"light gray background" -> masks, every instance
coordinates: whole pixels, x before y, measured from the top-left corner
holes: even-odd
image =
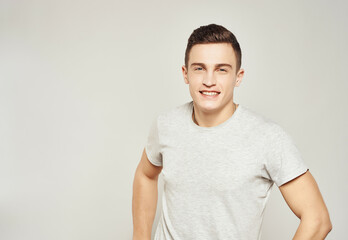
[[[132,221],[131,206],[133,177],[145,143],[151,121],[157,113],[191,100],[188,88],[184,83],[181,71],[187,39],[195,28],[211,23],[221,24],[236,34],[242,48],[245,76],[240,87],[235,89],[235,102],[245,105],[281,124],[294,139],[318,184],[330,213],[334,228],[326,239],[337,240],[346,238],[347,196],[348,117],[347,104],[348,7],[345,1],[111,1],[88,1],[0,0],[0,233],[0,239],[7,240],[72,239],[132,239]],[[286,204],[277,187],[273,186],[263,225],[263,240],[292,239],[299,221]],[[158,207],[153,232],[156,227],[160,211],[162,190],[160,189]],[[163,184],[160,176],[159,188]]]

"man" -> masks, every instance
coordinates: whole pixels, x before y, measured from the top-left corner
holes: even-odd
[[[155,240],[189,240],[194,239],[211,240],[224,239],[247,240],[256,240],[261,238],[261,227],[264,211],[273,183],[278,186],[288,206],[301,221],[293,240],[324,239],[332,228],[328,211],[315,180],[309,171],[291,137],[276,123],[244,106],[233,102],[233,90],[240,85],[244,74],[241,64],[241,51],[238,41],[232,33],[222,26],[212,24],[195,29],[188,40],[185,58],[185,65],[181,67],[185,83],[189,85],[190,94],[193,100],[170,110],[161,112],[153,121],[141,160],[136,170],[133,186],[133,239],[150,240],[157,203],[157,185],[158,175],[162,172],[164,184],[162,204],[162,212],[155,234]]]

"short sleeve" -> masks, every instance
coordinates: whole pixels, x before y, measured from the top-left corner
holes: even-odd
[[[148,134],[147,141],[145,146],[145,150],[148,158],[151,163],[156,166],[162,166],[162,156],[159,139],[158,120],[158,115],[152,122]]]
[[[309,169],[303,160],[301,155],[291,136],[286,132],[278,125],[275,131],[272,131],[272,135],[267,140],[267,145],[265,148],[267,152],[266,159],[266,169],[268,173],[269,179],[273,181],[278,187],[303,174]]]

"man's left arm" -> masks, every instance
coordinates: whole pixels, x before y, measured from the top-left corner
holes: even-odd
[[[298,228],[292,240],[320,240],[325,239],[327,235],[332,229],[332,225],[328,211],[318,186],[314,178],[309,171],[292,180],[280,186],[279,189],[287,204],[296,216],[301,220]]]

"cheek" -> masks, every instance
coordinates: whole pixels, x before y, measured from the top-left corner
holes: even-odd
[[[190,84],[190,85],[189,89],[191,93],[195,93],[199,90],[199,86],[196,84]]]
[[[204,75],[201,71],[201,73],[197,73],[189,72],[187,76],[189,77],[187,78],[193,81],[201,81],[203,79]]]
[[[234,79],[230,77],[225,77],[227,78],[222,78],[220,79],[220,83],[223,88],[227,90],[233,88],[234,84],[235,79],[234,81]]]
[[[202,83],[199,78],[195,77],[191,77],[190,79],[189,77],[189,81],[190,89],[196,90],[195,89],[197,90],[197,88],[200,88]]]

